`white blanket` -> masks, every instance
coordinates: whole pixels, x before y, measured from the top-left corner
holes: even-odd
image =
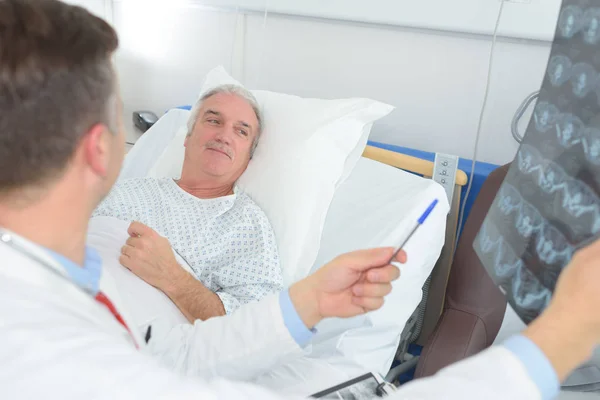
[[[139,278],[119,263],[120,250],[129,236],[127,232],[129,223],[112,217],[96,217],[91,219],[89,227],[87,244],[99,252],[103,262],[103,273],[113,280],[120,295],[119,303],[124,307],[141,330],[153,322],[159,320],[167,328],[183,323],[189,323],[173,302],[163,293]],[[178,254],[174,253],[178,263],[191,272],[190,268]]]

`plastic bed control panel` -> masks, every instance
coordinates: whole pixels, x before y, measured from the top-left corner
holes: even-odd
[[[434,170],[432,179],[443,187],[447,195],[449,203],[452,204],[452,200],[455,187],[455,181],[458,165],[458,156],[439,153],[436,152],[434,162]]]

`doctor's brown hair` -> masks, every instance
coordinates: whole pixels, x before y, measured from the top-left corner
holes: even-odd
[[[94,125],[100,123],[108,126],[111,132],[116,133],[116,78],[112,65],[111,56],[118,46],[118,37],[108,23],[79,7],[71,6],[56,0],[0,0],[0,196],[21,188],[48,183],[62,175],[82,136]]]

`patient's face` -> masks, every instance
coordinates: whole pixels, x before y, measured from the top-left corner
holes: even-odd
[[[206,99],[198,114],[198,118],[192,133],[185,141],[185,164],[191,164],[192,169],[216,178],[220,181],[234,183],[245,170],[250,159],[251,146],[257,134],[258,126],[258,120],[250,104],[242,98],[236,95],[220,93]],[[184,165],[184,170],[188,166]]]

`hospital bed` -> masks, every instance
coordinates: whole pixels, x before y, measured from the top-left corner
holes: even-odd
[[[401,267],[403,276],[395,284],[382,309],[368,315],[350,319],[328,319],[319,324],[312,344],[302,357],[256,379],[256,383],[287,393],[307,395],[369,371],[386,375],[398,353],[404,353],[407,343],[419,340],[424,341],[441,314],[445,289],[453,254],[461,190],[456,190],[450,206],[443,188],[429,179],[434,171],[432,162],[368,146],[349,178],[337,188],[326,218],[318,254],[312,268],[311,273],[341,253],[358,249],[381,246],[398,246],[432,198],[440,198],[440,205],[405,247],[410,261]],[[132,312],[134,320],[142,325],[156,314],[173,314],[172,323],[185,322],[168,298],[140,280],[134,283],[123,268],[116,270],[112,267],[123,302]],[[165,147],[178,129],[186,123],[189,112],[174,109],[162,117],[170,120],[159,125],[167,131],[155,136],[155,143],[145,145],[146,157],[134,146],[128,154],[120,179],[147,175],[156,158],[156,151]],[[455,181],[458,186],[466,184],[467,179],[465,173],[459,170]],[[147,297],[141,302],[139,296],[142,291]],[[424,289],[430,296],[422,296]]]
[[[453,261],[459,217],[459,213],[461,202],[462,187],[469,183],[466,173],[460,169],[456,171],[455,182],[455,188],[446,223],[444,246],[433,271],[424,286],[425,291],[422,304],[417,309],[416,327],[411,339],[422,346],[434,330],[443,308],[445,293],[451,266]],[[383,164],[419,175],[425,178],[432,178],[434,167],[433,162],[416,157],[387,150],[372,146],[367,146],[362,157],[377,161]]]

